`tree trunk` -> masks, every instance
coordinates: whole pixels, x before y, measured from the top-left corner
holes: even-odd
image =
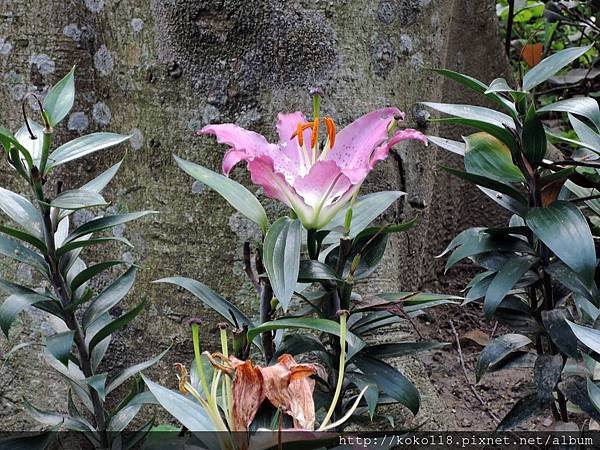
[[[489,81],[502,71],[505,62],[498,36],[493,1],[473,2],[466,0],[363,0],[305,1],[89,0],[80,1],[0,0],[0,99],[1,125],[14,130],[21,126],[20,101],[27,90],[42,93],[76,64],[76,106],[57,132],[61,142],[98,129],[133,134],[123,167],[107,193],[115,211],[160,210],[160,215],[118,230],[137,246],[133,252],[114,247],[111,256],[138,261],[143,267],[128,305],[136,304],[140,297],[149,297],[151,307],[112,343],[105,369],[118,369],[144,359],[173,344],[170,354],[150,374],[153,379],[174,387],[173,361],[188,363],[193,356],[187,317],[212,315],[188,295],[169,286],[151,284],[152,280],[177,274],[201,280],[249,312],[257,312],[257,300],[243,272],[241,238],[255,238],[259,231],[235,212],[213,192],[196,184],[174,165],[172,153],[218,170],[224,149],[208,138],[195,137],[194,130],[210,122],[235,122],[273,137],[277,111],[312,110],[307,88],[318,85],[325,93],[322,110],[342,125],[373,109],[394,105],[407,112],[407,126],[423,125],[416,101],[464,100],[465,93],[427,69],[433,67],[449,67]],[[432,258],[473,213],[473,202],[481,199],[435,168],[447,158],[440,149],[411,144],[403,146],[371,175],[365,190],[402,190],[408,192],[405,202],[394,207],[388,215],[389,221],[419,217],[418,228],[392,241],[383,270],[366,290],[409,290],[433,285],[440,275],[440,264]],[[37,356],[37,350],[18,354],[0,371],[0,420],[3,429],[28,429],[34,426],[17,405],[24,396],[42,408],[65,398],[61,381],[46,383],[49,373]],[[66,189],[101,172],[125,155],[124,147],[61,166],[59,173]],[[454,426],[416,359],[404,366],[423,392],[423,415],[433,419],[431,428]],[[4,351],[20,340],[38,340],[52,329],[51,321],[35,322],[26,314],[13,330],[10,344],[0,337]],[[31,275],[21,267],[14,268],[2,261],[2,275],[30,281]],[[5,161],[0,167],[1,183],[19,191]],[[217,342],[212,326],[202,328],[202,339]],[[101,258],[98,254],[86,253],[88,263]],[[232,176],[247,183],[242,169]],[[100,279],[96,287],[104,287],[110,280]],[[89,219],[75,214],[75,222]],[[490,216],[484,210],[477,218]]]

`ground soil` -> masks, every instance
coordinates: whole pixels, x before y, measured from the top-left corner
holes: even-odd
[[[533,392],[532,369],[516,369],[499,371],[484,375],[479,384],[475,384],[475,365],[483,346],[467,337],[469,333],[474,333],[482,339],[496,337],[511,331],[493,322],[486,323],[480,306],[476,304],[470,304],[463,306],[445,306],[430,310],[427,315],[419,317],[416,322],[423,339],[449,343],[450,345],[438,350],[422,353],[420,357],[437,392],[454,415],[458,430],[469,431],[493,431],[497,424],[496,418],[502,419],[519,399]],[[553,415],[549,412],[523,423],[517,430],[552,431],[554,424]],[[461,293],[458,281],[456,285],[444,286],[444,292]],[[449,322],[453,324],[460,341],[461,352],[459,352],[454,332]],[[464,362],[467,378],[462,367],[460,353]],[[480,399],[473,392],[474,387]]]

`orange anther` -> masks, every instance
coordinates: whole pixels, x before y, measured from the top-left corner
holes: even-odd
[[[297,136],[299,146],[303,146],[303,125],[300,123],[298,123],[297,128],[297,132],[296,130],[295,136]],[[294,137],[293,135],[292,138]]]
[[[319,127],[319,121],[320,120],[316,119],[312,123],[311,144],[311,148],[315,148],[316,144],[317,144]]]
[[[328,139],[329,139],[329,148],[333,148],[335,142],[336,132],[336,127],[334,121],[330,117],[326,117],[323,119],[326,127]]]

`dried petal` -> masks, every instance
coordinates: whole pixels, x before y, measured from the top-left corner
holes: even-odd
[[[247,431],[255,416],[264,398],[263,389],[263,380],[261,372],[259,368],[254,366],[251,361],[247,361],[243,362],[236,360],[235,364],[232,360],[232,364],[236,368],[232,388],[233,402],[232,409],[233,431]]]

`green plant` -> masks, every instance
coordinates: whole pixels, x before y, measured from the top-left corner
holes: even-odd
[[[438,72],[481,94],[505,112],[477,106],[429,103],[425,105],[454,117],[434,120],[439,122],[470,127],[480,131],[464,138],[464,143],[431,136],[429,141],[464,157],[465,171],[444,167],[446,171],[476,185],[483,193],[512,214],[508,226],[495,228],[478,227],[465,230],[454,239],[443,253],[448,256],[446,270],[467,258],[482,270],[467,286],[466,303],[481,303],[486,320],[494,319],[510,328],[512,332],[491,341],[481,353],[476,368],[477,381],[487,373],[507,368],[530,367],[534,369],[535,391],[518,401],[500,423],[499,429],[511,428],[549,408],[558,421],[569,422],[568,400],[596,419],[600,415],[591,405],[594,398],[579,394],[586,391],[586,377],[594,390],[594,368],[600,355],[600,346],[589,338],[599,336],[600,332],[583,325],[595,323],[599,313],[600,299],[596,282],[596,248],[589,222],[596,220],[588,213],[596,208],[594,190],[598,188],[598,156],[600,152],[600,112],[597,101],[588,97],[569,98],[538,108],[535,88],[590,50],[590,46],[565,49],[545,59],[524,75],[521,87],[513,88],[501,78],[487,85],[466,75],[444,70]],[[550,112],[567,113],[578,139],[567,139],[551,132],[541,119]],[[578,346],[578,338],[593,351]]]
[[[379,192],[358,197],[362,182],[378,160],[385,158],[392,145],[403,139],[424,140],[424,135],[414,130],[397,130],[403,113],[393,107],[371,112],[337,133],[333,119],[320,117],[321,92],[312,92],[314,103],[314,119],[309,121],[300,113],[280,114],[278,118],[279,144],[270,144],[261,136],[231,124],[209,125],[200,134],[216,134],[219,141],[231,146],[222,163],[226,175],[237,162],[246,160],[254,182],[264,188],[266,194],[287,204],[292,210],[270,224],[263,206],[249,190],[231,179],[188,161],[176,157],[177,164],[188,174],[216,191],[238,211],[259,226],[263,233],[262,242],[253,250],[250,242],[243,243],[245,272],[255,288],[260,310],[250,316],[200,282],[188,278],[172,277],[158,280],[185,288],[205,305],[219,313],[229,324],[228,332],[222,331],[223,352],[231,347],[229,356],[206,354],[216,368],[235,384],[261,358],[265,364],[257,369],[264,374],[297,357],[320,362],[325,371],[311,370],[317,381],[311,406],[313,420],[299,423],[293,407],[270,398],[261,413],[238,426],[235,421],[220,418],[214,406],[217,394],[201,386],[202,366],[210,366],[208,360],[200,364],[199,349],[192,365],[192,390],[183,385],[183,394],[167,390],[170,400],[156,399],[191,431],[226,428],[231,431],[245,431],[260,428],[275,429],[289,426],[307,428],[328,426],[330,421],[341,425],[357,406],[360,413],[368,412],[372,419],[379,403],[400,403],[416,414],[420,403],[419,393],[413,384],[385,359],[440,347],[438,342],[407,342],[368,344],[364,341],[370,334],[418,314],[424,309],[441,304],[456,303],[458,297],[416,292],[399,292],[360,296],[354,285],[374,272],[382,260],[390,234],[409,230],[415,222],[373,225],[374,221],[405,193],[401,192]],[[190,417],[199,416],[198,402],[205,405],[205,416],[215,416],[209,421],[190,423]],[[326,139],[319,141],[319,124],[325,124]],[[178,398],[182,408],[174,411],[172,398]],[[197,401],[189,403],[190,390]],[[278,422],[279,410],[286,420]]]
[[[92,180],[73,190],[61,191],[62,183],[58,180],[56,193],[49,192],[47,180],[56,176],[56,168],[68,162],[127,141],[129,136],[105,132],[93,133],[62,144],[52,152],[54,129],[69,112],[75,100],[74,69],[49,90],[43,101],[31,93],[23,100],[23,116],[25,123],[14,135],[6,129],[0,129],[0,141],[9,163],[31,190],[32,201],[10,190],[0,188],[0,209],[13,224],[0,224],[0,254],[32,268],[40,278],[38,286],[25,286],[4,278],[0,279],[0,289],[8,295],[0,307],[0,326],[8,339],[12,322],[21,311],[32,306],[59,319],[62,328],[54,334],[46,336],[43,355],[46,362],[70,387],[64,406],[68,413],[41,410],[25,399],[23,404],[32,417],[53,430],[63,429],[81,431],[94,446],[101,448],[129,448],[142,438],[152,425],[152,420],[146,424],[127,442],[122,442],[120,435],[111,440],[111,433],[123,430],[142,407],[139,398],[144,395],[144,384],[135,379],[132,384],[130,393],[109,410],[106,399],[115,395],[116,389],[144,369],[156,363],[165,353],[112,375],[102,371],[101,364],[114,333],[123,328],[142,311],[146,301],[115,319],[110,312],[127,294],[134,284],[137,267],[123,260],[111,260],[96,263],[88,267],[81,256],[86,248],[114,243],[132,246],[125,238],[97,233],[148,215],[151,211],[98,216],[73,229],[70,225],[70,216],[75,210],[91,210],[108,205],[101,193],[118,171],[121,161]],[[99,294],[89,286],[94,277],[120,266],[128,269]],[[35,100],[43,125],[27,118],[25,106],[30,98]],[[50,440],[57,436],[50,433],[45,436]],[[2,445],[18,445],[11,440]]]

